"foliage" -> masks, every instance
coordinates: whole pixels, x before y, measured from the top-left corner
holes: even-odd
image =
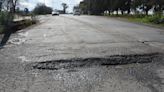
[[[152,8],[154,11],[155,12],[162,12],[164,9],[164,0],[83,0],[79,5],[83,13],[84,12],[85,14],[90,13],[90,14],[101,15],[99,14],[104,13],[104,11],[108,11],[110,15],[112,12],[116,11],[118,15],[118,11],[121,11],[122,15],[126,13],[126,14],[130,14],[130,12],[135,11],[133,12],[137,13],[138,9],[142,10],[142,12],[144,12],[147,16],[148,14],[148,13]]]
[[[62,3],[63,11],[65,14],[66,12],[67,7],[68,9],[68,5],[66,3]]]
[[[16,7],[18,3],[19,0],[1,0],[0,7],[0,32],[8,31],[11,27],[13,22],[14,16],[14,15],[16,12]]]
[[[110,17],[114,17],[125,18],[129,20],[130,21],[134,22],[138,22],[152,24],[164,25],[164,16],[158,15],[149,15],[149,16],[141,14],[136,14],[138,15],[110,15]]]
[[[10,28],[14,17],[8,12],[0,12],[0,28],[1,32],[5,30],[8,30]]]
[[[149,16],[144,18],[149,22],[157,24],[164,24],[164,18],[159,15],[152,15],[154,16]]]
[[[17,6],[20,0],[1,0],[2,2],[0,4],[0,33],[7,32],[11,31],[9,32],[11,32],[19,30],[20,28],[24,28],[36,23],[36,19],[33,15],[32,18],[32,20],[26,20],[18,21],[14,22],[14,16],[17,15],[30,15],[30,13],[28,9],[26,7],[24,11],[21,11]]]
[[[15,13],[16,11],[16,6],[18,5],[19,1],[20,0],[0,0],[2,1],[1,8],[2,9],[6,11],[9,11],[11,13]]]
[[[51,14],[52,10],[52,8],[45,5],[46,4],[38,3],[36,7],[34,8],[33,13],[37,15],[40,15]]]

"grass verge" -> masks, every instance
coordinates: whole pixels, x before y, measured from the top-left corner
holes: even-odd
[[[152,25],[159,27],[164,27],[164,16],[154,15],[147,15],[149,16],[143,15],[110,15],[110,17],[119,18],[127,19],[128,21],[133,22],[142,23]]]

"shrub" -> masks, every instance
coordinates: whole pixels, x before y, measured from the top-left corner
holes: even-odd
[[[6,30],[8,30],[10,28],[14,17],[10,14],[7,12],[0,12],[0,31],[3,32]]]
[[[145,17],[145,19],[149,22],[157,24],[163,24],[164,23],[164,19],[161,15],[157,15],[156,13],[156,15]]]
[[[143,18],[147,15],[143,14],[135,14],[134,17],[137,18]]]
[[[9,25],[13,20],[14,16],[7,12],[1,12],[0,15],[0,24],[3,25]]]

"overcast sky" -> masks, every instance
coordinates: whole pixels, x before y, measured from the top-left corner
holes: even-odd
[[[80,1],[83,1],[81,0],[20,0],[20,4],[22,8],[29,8],[31,10],[35,7],[37,3],[44,3],[44,1],[46,5],[52,7],[54,9],[62,9],[61,3],[67,3],[69,7],[69,8],[66,10],[70,12],[71,10],[72,12],[73,6],[77,5]]]

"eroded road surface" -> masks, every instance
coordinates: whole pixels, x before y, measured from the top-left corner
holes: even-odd
[[[126,22],[115,19],[103,17],[95,16],[75,16],[69,15],[53,16],[47,15],[39,17],[40,23],[33,27],[22,30],[12,35],[6,46],[0,50],[0,92],[164,92],[164,59],[163,55],[164,49],[164,29],[154,28],[137,24],[131,23]]]

